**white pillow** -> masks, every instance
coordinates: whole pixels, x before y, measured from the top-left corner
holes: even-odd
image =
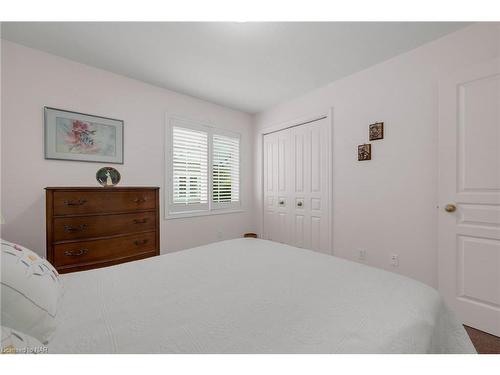
[[[2,354],[33,354],[46,353],[48,352],[48,348],[40,343],[37,339],[25,334],[11,329],[7,327],[0,326],[1,334],[1,343],[0,348]]]
[[[41,258],[33,251],[1,239],[1,325],[24,333],[37,339],[43,343],[47,343],[56,328],[56,316],[62,293],[62,286],[59,275],[53,266],[46,260]]]

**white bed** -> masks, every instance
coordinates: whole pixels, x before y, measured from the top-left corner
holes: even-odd
[[[408,278],[330,256],[258,239],[239,239],[216,243],[166,255],[107,268],[64,275],[65,292],[59,316],[60,321],[54,338],[49,344],[49,353],[476,353],[464,329],[447,310],[440,296],[434,289]]]

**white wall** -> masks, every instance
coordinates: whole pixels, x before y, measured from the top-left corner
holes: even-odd
[[[438,40],[361,72],[330,84],[289,102],[285,103],[259,114],[255,118],[255,188],[258,226],[262,232],[261,159],[262,154],[258,135],[264,128],[315,113],[326,112],[330,107],[334,107],[334,185],[333,189],[334,213],[334,255],[350,259],[356,259],[358,249],[367,249],[367,264],[399,272],[437,287],[437,246],[438,138],[438,82],[443,72],[489,59],[500,55],[500,24],[491,24],[476,24]],[[368,141],[368,125],[379,120],[385,122],[385,140],[372,142],[372,162],[357,162],[357,145]],[[399,253],[400,265],[396,270],[389,266],[391,253]]]
[[[222,128],[238,132],[242,135],[242,195],[244,213],[163,221],[163,200],[162,196],[161,245],[162,252],[169,252],[218,240],[216,231],[221,231],[224,238],[240,237],[244,232],[255,230],[252,203],[252,117],[246,114],[100,70],[6,41],[2,41],[2,155],[1,164],[2,190],[1,194],[2,212],[7,222],[2,227],[3,238],[22,244],[44,255],[45,251],[45,205],[44,186],[97,186],[94,172],[105,164],[65,161],[44,160],[43,141],[43,105],[120,119],[125,121],[125,164],[115,166],[122,174],[121,186],[160,186],[164,192],[164,134],[165,112],[217,125]]]

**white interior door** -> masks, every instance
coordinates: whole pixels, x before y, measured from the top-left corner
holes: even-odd
[[[452,74],[440,83],[439,126],[439,207],[439,288],[449,305],[458,315],[463,323],[500,337],[500,60],[494,60]]]
[[[264,157],[264,238],[326,253],[331,253],[331,235],[330,218],[331,214],[330,195],[331,157],[330,128],[326,118],[265,135],[263,147]]]
[[[289,198],[290,186],[289,176],[290,162],[290,130],[283,131],[269,134],[264,137],[264,189],[265,213],[264,238],[283,243],[293,244],[289,236],[290,230],[290,202]]]

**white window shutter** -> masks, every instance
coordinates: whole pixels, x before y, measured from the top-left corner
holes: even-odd
[[[213,208],[226,208],[238,206],[240,202],[240,140],[239,136],[231,136],[214,133],[212,137],[212,202]]]
[[[180,212],[204,210],[208,209],[208,132],[179,126],[172,126],[172,200],[170,210],[172,212]]]

